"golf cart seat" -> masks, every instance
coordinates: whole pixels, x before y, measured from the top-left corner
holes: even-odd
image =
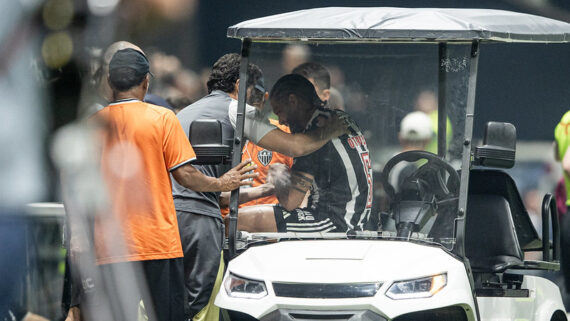
[[[477,272],[500,272],[510,267],[523,265],[523,254],[518,242],[509,205],[506,199],[500,195],[486,194],[474,194],[469,197],[467,210],[467,214],[465,248],[466,255],[469,259],[473,270]]]
[[[522,247],[535,241],[538,237],[523,204],[513,179],[506,173],[500,170],[480,169],[472,169],[470,176],[465,236],[465,252],[470,261],[474,271],[487,272],[500,272],[510,268],[524,265]]]

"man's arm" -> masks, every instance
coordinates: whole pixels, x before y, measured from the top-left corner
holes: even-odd
[[[245,189],[241,189],[239,195],[239,204],[247,203],[248,202],[262,197],[271,196],[274,192],[274,185],[266,183],[255,187]],[[219,203],[221,208],[225,208],[229,207],[231,192],[223,192],[220,196]]]
[[[331,139],[342,135],[347,132],[347,126],[345,122],[338,118],[334,117],[326,122],[324,126],[308,133],[289,134],[277,128],[269,132],[261,138],[257,144],[262,147],[292,157],[300,157],[311,153],[319,149],[327,143]]]
[[[231,191],[243,185],[251,185],[253,181],[245,181],[248,179],[256,177],[258,173],[247,173],[249,172],[257,167],[257,165],[249,166],[251,160],[248,159],[243,161],[235,167],[227,172],[219,178],[212,177],[205,175],[196,169],[192,165],[187,164],[176,169],[171,172],[175,180],[180,184],[189,189],[200,192],[222,192]]]

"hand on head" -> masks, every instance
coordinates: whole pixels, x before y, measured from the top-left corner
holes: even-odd
[[[319,116],[317,124],[318,127],[323,127],[325,130],[324,135],[331,137],[336,137],[341,136],[345,134],[349,134],[350,132],[349,128],[349,124],[346,119],[348,118],[340,116],[334,115],[330,118],[320,117]]]

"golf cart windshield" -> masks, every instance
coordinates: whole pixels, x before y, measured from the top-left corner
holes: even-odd
[[[242,55],[261,68],[264,74],[266,89],[270,89],[278,78],[290,72],[299,64],[308,61],[325,66],[331,77],[327,108],[343,108],[358,125],[366,142],[373,171],[373,202],[362,231],[347,223],[348,229],[339,233],[320,233],[309,235],[299,232],[292,237],[370,237],[438,243],[462,255],[462,246],[453,247],[462,238],[467,200],[476,78],[479,44],[485,42],[567,42],[570,38],[570,30],[567,24],[541,17],[497,10],[468,9],[350,8],[321,8],[293,12],[246,21],[228,28],[228,36],[243,39]],[[250,241],[265,237],[275,238],[275,234],[245,234]],[[308,206],[313,206],[319,191],[312,188]],[[240,103],[246,99],[240,89]],[[271,107],[266,103],[265,110],[270,115]],[[341,168],[329,168],[333,172],[337,173]],[[291,238],[290,233],[278,238]],[[233,228],[230,222],[230,242]]]
[[[460,168],[464,137],[469,61],[471,43],[449,45],[446,65],[448,84],[446,99],[447,107],[445,133],[440,133],[446,143],[442,157],[438,157],[438,44],[406,44],[366,43],[352,44],[299,42],[291,43],[254,43],[251,48],[250,62],[259,66],[263,71],[266,86],[269,90],[279,77],[290,72],[298,64],[309,61],[325,66],[331,76],[328,104],[328,108],[345,110],[359,126],[369,149],[373,172],[373,203],[364,230],[379,231],[380,237],[442,242],[448,247],[453,246],[454,224],[456,218],[459,186],[459,177],[456,171]],[[311,190],[307,206],[314,206],[319,191]],[[265,109],[271,117],[271,106],[267,102]],[[330,164],[323,160],[319,166]]]

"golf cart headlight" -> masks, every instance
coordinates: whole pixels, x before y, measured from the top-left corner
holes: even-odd
[[[392,284],[386,293],[386,295],[392,299],[401,299],[424,298],[431,297],[447,285],[447,273],[437,275],[411,280],[395,282]]]
[[[258,299],[263,297],[267,295],[267,292],[265,284],[263,281],[252,280],[237,276],[237,275],[230,273],[228,278],[225,280],[224,285],[226,291],[229,296],[239,298],[243,298]]]

